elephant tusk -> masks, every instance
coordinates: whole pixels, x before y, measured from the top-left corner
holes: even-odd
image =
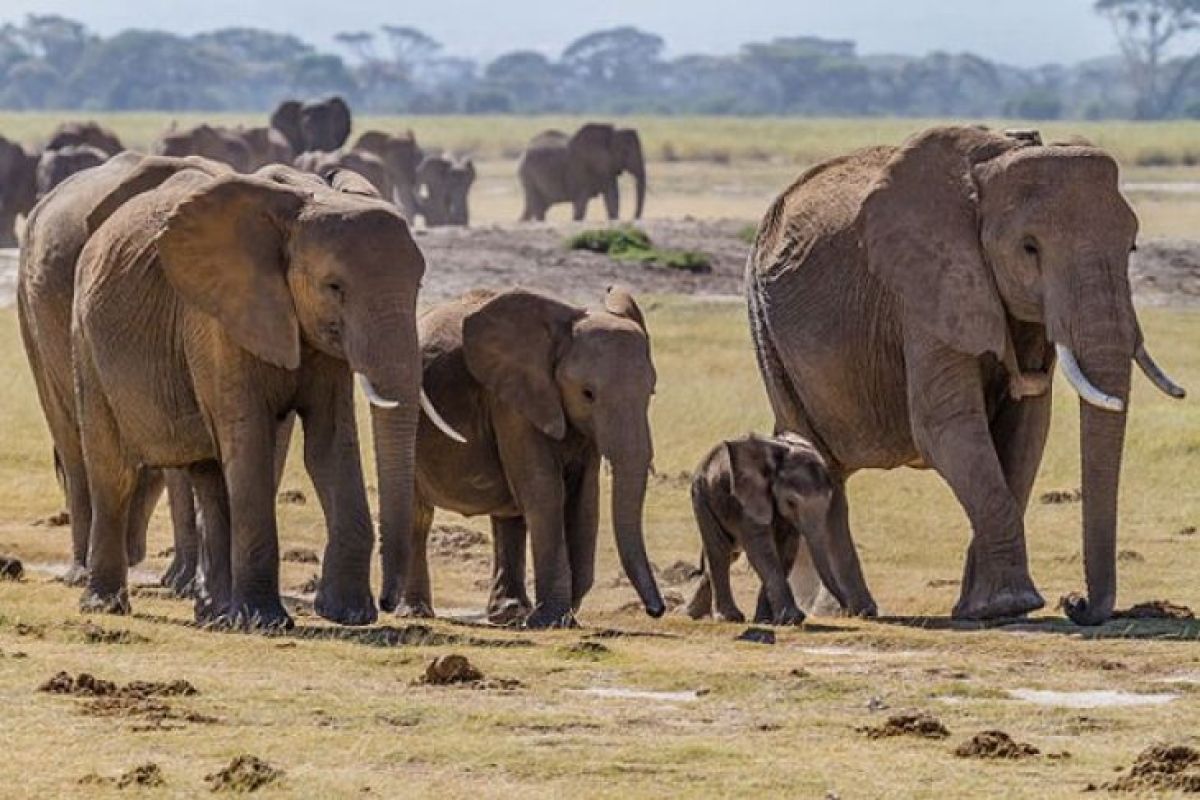
[[[380,395],[367,377],[361,373],[355,373],[358,381],[365,395],[372,406],[385,409],[393,409],[399,407],[399,402],[397,401],[384,398]]]
[[[420,390],[420,406],[422,410],[434,425],[444,434],[449,438],[459,443],[466,444],[467,440],[447,423],[438,412],[429,398],[423,388]]]
[[[1145,348],[1144,344],[1139,344],[1135,352],[1134,360],[1152,383],[1165,394],[1176,399],[1182,399],[1186,397],[1186,390],[1174,382],[1156,363]]]
[[[1107,394],[1099,389],[1087,378],[1074,355],[1069,348],[1061,344],[1055,344],[1056,351],[1064,376],[1071,385],[1085,402],[1102,409],[1119,413],[1124,411],[1124,403],[1120,398]]]

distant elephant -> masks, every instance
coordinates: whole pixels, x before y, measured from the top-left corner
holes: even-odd
[[[18,243],[16,225],[18,216],[28,214],[36,201],[36,182],[38,154],[27,151],[23,146],[0,135],[0,248],[16,247]]]
[[[629,172],[636,181],[636,200],[635,219],[640,219],[643,213],[646,188],[646,168],[639,135],[634,129],[616,129],[610,124],[588,123],[571,136],[558,131],[547,131],[535,137],[529,144],[518,165],[518,175],[524,192],[525,204],[521,220],[544,220],[548,208],[557,203],[570,202],[573,206],[573,220],[584,220],[588,203],[593,197],[603,196],[609,220],[619,219],[618,175]]]
[[[232,130],[243,140],[248,152],[248,171],[254,171],[272,164],[291,164],[296,155],[284,134],[272,127],[260,126],[248,128],[239,127]]]
[[[203,550],[206,598],[196,609],[199,620],[253,627],[285,627],[291,622],[279,599],[274,466],[279,421],[295,409],[304,425],[306,467],[317,489],[329,531],[315,611],[342,624],[366,624],[377,618],[368,580],[373,538],[360,464],[353,400],[354,373],[373,404],[382,536],[392,542],[411,529],[414,446],[421,390],[415,320],[416,296],[425,264],[402,217],[379,199],[336,191],[310,176],[275,165],[259,176],[217,175],[190,168],[157,183],[152,162],[133,172],[87,218],[91,236],[79,257],[72,346],[85,464],[92,505],[88,586],[82,608],[121,613],[128,609],[124,531],[139,466],[187,466],[205,523]],[[387,556],[403,567],[407,550]]]
[[[39,199],[43,197],[68,177],[78,172],[105,163],[111,155],[93,145],[82,145],[68,145],[53,149],[47,149],[42,152],[37,165],[36,192]]]
[[[422,420],[417,445],[417,496],[410,567],[403,582],[385,580],[381,603],[418,617],[434,614],[425,546],[435,506],[469,515],[490,514],[495,557],[488,613],[493,622],[523,622],[530,627],[569,626],[593,582],[601,457],[610,461],[613,478],[612,520],[621,562],[650,616],[659,617],[665,609],[646,554],[642,525],[643,503],[653,453],[647,410],[656,378],[643,316],[630,295],[622,290],[610,291],[603,311],[590,311],[532,292],[516,289],[497,294],[479,291],[429,310],[419,321],[425,388],[451,425],[466,436],[466,444],[450,443]],[[525,590],[526,531],[532,540],[537,606],[532,608]]]
[[[171,129],[165,132],[155,144],[153,150],[155,154],[169,157],[182,158],[188,156],[198,156],[226,164],[238,172],[245,173],[252,171],[253,164],[250,149],[239,133],[233,130],[202,123],[192,128],[184,129]]]
[[[94,121],[74,121],[61,123],[56,128],[45,145],[45,150],[57,150],[72,146],[86,145],[99,149],[111,157],[126,149],[119,138],[114,132]]]
[[[383,161],[376,154],[365,151],[351,150],[330,152],[312,151],[300,154],[294,161],[294,166],[299,170],[324,177],[336,170],[348,170],[364,178],[370,183],[378,197],[390,201],[394,194],[393,187],[388,171]]]
[[[302,103],[295,100],[287,100],[280,103],[272,113],[269,119],[269,126],[278,131],[284,136],[294,154],[302,153],[307,149],[301,127],[301,115]]]
[[[476,177],[475,167],[470,159],[453,160],[445,155],[426,156],[417,171],[418,182],[422,191],[419,195],[419,205],[427,226],[434,227],[449,225],[469,226],[469,193]]]
[[[1029,574],[1023,518],[1046,440],[1050,417],[1050,374],[1056,359],[1081,398],[1083,547],[1089,597],[1070,602],[1065,610],[1077,624],[1098,624],[1111,617],[1116,595],[1115,554],[1118,486],[1132,361],[1169,395],[1183,395],[1148,356],[1133,305],[1127,269],[1138,228],[1137,217],[1120,193],[1117,165],[1106,152],[1091,146],[1041,146],[1039,142],[970,127],[943,127],[919,133],[901,147],[874,147],[814,166],[776,200],[760,224],[744,282],[758,361],[779,431],[793,431],[816,443],[836,479],[833,522],[849,537],[844,480],[860,468],[931,467],[949,484],[968,516],[973,532],[955,617],[986,619],[1023,615],[1044,605]],[[807,559],[793,581],[817,586]]]
[[[334,96],[321,100],[304,104],[301,109],[300,127],[304,138],[305,150],[335,151],[344,146],[349,136],[352,126],[351,113],[349,107],[341,97]]]
[[[754,622],[770,624],[799,624],[806,617],[796,603],[787,579],[802,540],[806,542],[820,574],[842,604],[856,614],[873,616],[877,609],[864,580],[853,542],[840,536],[849,532],[832,528],[829,523],[834,484],[823,458],[811,443],[789,432],[771,437],[750,435],[722,442],[703,459],[692,480],[691,499],[702,542],[702,580],[688,606],[688,614],[695,619],[715,614],[726,621],[745,621],[734,600],[730,584],[730,566],[743,550],[762,583]]]
[[[417,196],[417,170],[424,156],[412,132],[401,135],[395,135],[373,130],[362,134],[354,144],[353,150],[372,152],[384,162],[393,188],[393,200],[401,208],[402,212],[410,222],[415,221],[419,211]]]

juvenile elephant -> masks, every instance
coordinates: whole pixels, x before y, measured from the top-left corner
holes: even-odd
[[[396,539],[396,530],[411,531],[413,458],[420,386],[414,305],[425,263],[402,218],[380,199],[337,191],[304,174],[275,165],[262,177],[182,170],[144,192],[149,166],[135,171],[94,209],[87,221],[92,233],[79,258],[72,341],[79,418],[92,511],[85,610],[127,611],[125,530],[140,466],[187,466],[204,520],[205,599],[196,607],[199,619],[256,627],[289,626],[278,592],[278,546],[274,508],[274,465],[279,421],[295,410],[305,426],[305,464],[318,492],[330,533],[315,608],[323,617],[346,624],[364,624],[377,618],[368,580],[372,533],[359,459],[352,386],[355,372],[372,402],[383,537]]]
[[[392,186],[392,199],[400,208],[409,221],[415,221],[420,211],[417,196],[418,182],[417,171],[423,157],[412,131],[397,136],[372,129],[363,133],[355,142],[352,150],[372,153],[382,159]]]
[[[688,606],[688,614],[695,619],[717,613],[723,620],[744,621],[731,592],[729,567],[743,549],[762,583],[754,621],[769,624],[799,624],[806,617],[795,601],[787,578],[802,540],[806,542],[821,576],[843,606],[855,614],[874,615],[876,607],[864,580],[853,542],[838,536],[846,532],[831,529],[829,518],[834,483],[823,459],[812,444],[793,434],[786,433],[771,437],[751,435],[721,443],[707,455],[696,472],[691,489],[692,504],[702,540],[702,580]]]
[[[345,100],[338,96],[332,96],[322,100],[305,103],[293,100],[282,101],[270,117],[270,126],[281,132],[297,154],[309,151],[319,151],[330,152],[338,150],[345,145],[352,127],[351,111]]]
[[[548,208],[555,204],[567,202],[573,204],[573,220],[583,220],[590,199],[603,196],[609,220],[616,220],[619,216],[618,176],[623,172],[631,173],[636,183],[636,206],[634,218],[639,220],[643,213],[646,188],[646,169],[640,138],[636,130],[615,128],[610,124],[588,123],[571,136],[552,130],[541,133],[530,142],[518,165],[518,175],[524,192],[525,204],[521,220],[544,220]]]
[[[653,448],[647,414],[656,379],[644,319],[631,295],[611,290],[601,311],[587,311],[540,294],[516,289],[497,294],[477,292],[427,311],[419,323],[426,390],[468,442],[453,445],[422,421],[418,431],[417,498],[410,571],[386,567],[382,605],[420,616],[433,615],[425,546],[435,507],[491,517],[494,546],[493,584],[487,609],[495,622],[525,621],[530,628],[569,625],[593,582],[601,457],[611,463],[613,479],[612,520],[621,562],[650,616],[659,617],[665,609],[645,551],[641,517]],[[525,586],[526,532],[532,541],[537,604],[531,607]]]
[[[793,431],[816,443],[835,476],[834,524],[849,537],[844,479],[862,468],[931,467],[949,484],[970,520],[973,532],[955,617],[985,619],[1025,614],[1044,605],[1029,575],[1023,519],[1046,439],[1050,416],[1049,374],[1057,359],[1081,398],[1083,543],[1088,598],[1069,602],[1066,612],[1078,624],[1096,624],[1110,618],[1116,595],[1115,553],[1118,483],[1133,361],[1162,389],[1178,398],[1184,394],[1150,360],[1133,306],[1127,270],[1139,223],[1119,189],[1117,165],[1107,153],[1092,146],[1041,146],[1036,137],[1009,137],[977,128],[944,127],[918,134],[901,147],[873,147],[813,167],[775,201],[760,225],[744,282],[758,361],[779,431]],[[808,566],[796,578],[817,585]]]
[[[36,201],[36,181],[38,154],[26,150],[23,146],[0,135],[0,248],[17,247],[16,223],[18,216],[28,214]]]
[[[469,193],[476,177],[473,162],[468,158],[455,160],[443,155],[427,156],[419,166],[417,175],[422,191],[419,197],[419,204],[427,226],[432,227],[451,225],[469,226]]]
[[[109,154],[99,148],[81,143],[80,145],[68,145],[55,149],[46,149],[40,155],[37,167],[36,190],[39,200],[67,178],[78,172],[102,164],[110,158]]]
[[[56,127],[45,145],[45,150],[56,150],[74,146],[90,146],[100,150],[110,157],[122,152],[125,148],[120,139],[113,131],[93,121],[73,121],[62,123]]]

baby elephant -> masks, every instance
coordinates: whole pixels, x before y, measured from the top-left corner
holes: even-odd
[[[806,617],[795,600],[787,579],[804,536],[818,574],[842,606],[853,614],[873,615],[876,608],[864,581],[854,545],[848,536],[839,536],[828,522],[833,509],[833,486],[824,459],[808,441],[788,432],[771,438],[751,434],[721,443],[707,455],[697,470],[690,491],[703,545],[702,564],[704,579],[687,607],[688,614],[695,620],[715,612],[719,620],[745,621],[733,598],[730,586],[730,565],[743,549],[762,583],[755,622],[773,624],[798,624]]]

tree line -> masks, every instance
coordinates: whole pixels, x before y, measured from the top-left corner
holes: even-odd
[[[344,95],[357,110],[378,114],[533,113],[1016,117],[1028,119],[1085,118],[1200,118],[1200,54],[1176,54],[1200,20],[1200,0],[1097,0],[1094,9],[1112,22],[1119,54],[1078,64],[1019,69],[967,53],[934,52],[923,56],[861,55],[853,42],[799,36],[747,43],[736,54],[665,57],[662,37],[629,26],[597,31],[571,42],[556,59],[532,50],[515,50],[484,64],[447,53],[438,41],[412,27],[385,26],[376,31],[345,31],[335,37],[342,53],[323,52],[294,36],[249,28],[230,28],[189,36],[149,30],[128,30],[105,38],[78,22],[55,15],[30,15],[24,22],[0,27],[0,107],[14,109],[251,111],[269,109],[283,96]]]

